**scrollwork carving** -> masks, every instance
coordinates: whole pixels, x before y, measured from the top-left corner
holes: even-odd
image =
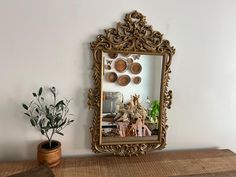
[[[88,103],[89,107],[94,109],[94,116],[90,130],[92,137],[92,150],[97,153],[100,152],[109,152],[116,155],[125,156],[144,154],[148,151],[165,148],[166,144],[166,132],[168,127],[166,124],[167,120],[166,109],[171,107],[172,91],[168,89],[168,85],[171,61],[175,51],[174,47],[170,45],[168,40],[163,39],[163,34],[152,29],[152,26],[147,25],[146,19],[147,18],[140,13],[135,11],[125,15],[124,22],[118,22],[115,28],[104,29],[104,34],[98,35],[95,41],[91,43],[91,48],[93,52],[93,72],[94,88],[89,90],[88,95]],[[101,86],[102,66],[102,52],[136,53],[145,54],[160,55],[164,56],[164,67],[162,76],[161,107],[161,118],[159,123],[160,127],[158,141],[154,143],[150,143],[146,142],[134,144],[132,143],[123,144],[107,145],[101,144],[100,139],[101,135],[100,130]]]
[[[175,50],[170,44],[168,40],[163,39],[163,35],[159,32],[152,29],[152,26],[146,25],[146,17],[140,13],[136,11],[133,12],[128,14],[127,13],[124,19],[125,23],[118,22],[116,28],[105,29],[105,35],[98,35],[97,40],[91,43],[91,49],[101,48],[103,50],[113,50],[122,51],[143,52],[148,52],[157,53],[160,55],[169,54],[173,55]]]

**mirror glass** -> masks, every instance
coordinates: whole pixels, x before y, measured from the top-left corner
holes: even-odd
[[[101,124],[100,135],[102,144],[119,142],[120,143],[124,142],[151,141],[157,141],[159,132],[160,106],[160,102],[163,56],[138,54],[112,53],[108,53],[102,52],[102,71],[101,96]]]

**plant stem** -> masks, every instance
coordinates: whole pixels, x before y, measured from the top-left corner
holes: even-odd
[[[50,142],[50,139],[47,133],[48,132],[45,132],[45,136],[46,136],[49,142]]]
[[[51,144],[52,144],[51,140],[49,140],[49,147],[51,150]]]
[[[55,132],[55,128],[53,128],[49,141],[49,146],[51,149],[52,139],[52,138]]]

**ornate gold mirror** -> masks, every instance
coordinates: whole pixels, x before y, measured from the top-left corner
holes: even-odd
[[[152,27],[146,24],[146,18],[140,13],[136,11],[125,15],[124,23],[118,22],[115,28],[106,29],[104,34],[98,35],[95,41],[91,43],[91,47],[93,54],[93,72],[94,88],[89,90],[88,100],[88,104],[90,108],[94,109],[94,116],[91,129],[92,139],[92,150],[95,152],[110,152],[116,155],[134,155],[143,154],[148,151],[158,149],[163,149],[166,144],[167,119],[166,114],[166,109],[171,107],[172,92],[167,88],[169,77],[171,60],[175,50],[170,44],[168,40],[163,39],[161,33],[152,29]]]

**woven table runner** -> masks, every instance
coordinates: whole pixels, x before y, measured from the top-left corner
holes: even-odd
[[[154,153],[136,157],[102,156],[78,157],[62,159],[61,164],[52,170],[56,177],[185,177],[189,176],[198,177],[222,177],[220,176],[227,177],[236,176],[235,172],[236,170],[236,157],[234,153],[230,151],[220,150],[203,150],[205,151],[187,152],[168,152]],[[4,163],[0,164],[0,177],[4,177],[24,171],[31,169],[37,166],[37,161],[24,161],[26,162]]]
[[[209,173],[200,174],[188,175],[172,176],[170,177],[236,177],[236,171],[225,171],[227,172],[223,172]]]

